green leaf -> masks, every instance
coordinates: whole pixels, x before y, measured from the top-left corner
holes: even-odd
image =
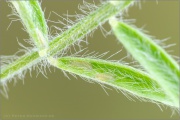
[[[20,17],[23,23],[23,24],[27,30],[27,31],[32,38],[36,46],[41,50],[47,47],[48,45],[48,40],[47,35],[48,37],[48,32],[47,30],[48,28],[45,20],[43,10],[42,12],[41,7],[38,1],[38,0],[21,1],[21,0],[19,1],[9,1],[12,3]]]
[[[164,90],[166,93],[172,100],[175,106],[179,107],[179,87],[180,73],[178,64],[172,59],[170,55],[169,55],[158,45],[147,35],[143,33],[139,30],[130,26],[125,23],[119,22],[114,19],[110,19],[110,23],[114,32],[114,33],[118,39],[124,46],[127,50],[150,74],[159,84]]]
[[[85,58],[67,57],[63,57],[58,59],[50,58],[49,57],[49,62],[56,67],[69,72],[97,82],[109,85],[121,90],[126,91],[131,94],[137,97],[147,98],[146,99],[146,100],[155,101],[171,106],[175,106],[174,105],[169,98],[164,92],[154,79],[153,79],[145,73],[129,66],[128,66],[113,62],[109,62],[102,60],[93,59]]]

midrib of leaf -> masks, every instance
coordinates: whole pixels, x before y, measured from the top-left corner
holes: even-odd
[[[91,13],[83,19],[66,31],[60,35],[56,37],[49,43],[49,47],[48,48],[42,47],[45,48],[39,51],[33,51],[24,55],[17,60],[15,61],[11,64],[2,69],[0,75],[0,82],[4,82],[8,79],[11,78],[19,73],[20,73],[27,68],[32,66],[39,62],[40,60],[45,59],[50,55],[53,55],[70,45],[77,41],[84,36],[94,29],[100,24],[101,24],[107,20],[111,17],[115,15],[133,3],[133,0],[129,0],[131,1],[120,1],[118,5],[114,5],[108,2],[106,2],[99,7],[98,9]],[[15,6],[17,9],[18,13],[22,14],[24,15],[20,15],[21,18],[27,28],[29,29],[28,32],[31,32],[31,28],[35,28],[36,24],[40,25],[38,22],[45,21],[43,17],[37,21],[36,22],[38,23],[34,23],[31,21],[26,23],[26,21],[30,20],[29,16],[27,16],[31,14],[23,13],[23,10],[27,11],[28,9],[23,5],[29,4],[30,8],[35,9],[32,7],[33,3],[34,2],[20,1],[12,1]],[[44,22],[43,26],[44,26],[40,32],[45,31],[46,31],[44,27],[46,26]],[[20,8],[16,6],[21,6],[22,8],[21,10]],[[41,56],[40,52],[41,53],[45,56]],[[98,17],[100,18],[102,19],[98,19]],[[36,39],[37,41],[40,39]],[[38,43],[37,46],[39,46]],[[74,37],[73,39],[71,38]]]
[[[142,99],[142,98],[146,98],[146,100],[159,102],[165,104],[169,106],[177,107],[172,103],[171,99],[167,96],[166,95],[162,89],[157,83],[155,80],[145,73],[129,66],[124,65],[117,63],[108,62],[103,60],[85,58],[67,57],[64,57],[56,59],[52,58],[49,58],[49,62],[56,67],[62,70],[64,70],[68,72],[73,73],[82,77],[93,80],[93,81],[109,85],[121,90],[125,90],[126,91],[132,95],[138,97],[143,97],[139,99],[143,100]]]

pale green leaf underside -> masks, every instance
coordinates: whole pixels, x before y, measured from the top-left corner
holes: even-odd
[[[128,92],[138,97],[148,98],[146,99],[149,100],[154,100],[167,105],[172,106],[173,106],[173,104],[170,99],[166,96],[164,92],[161,88],[156,82],[156,81],[149,76],[143,72],[128,66],[117,63],[109,62],[102,60],[93,59],[85,58],[68,57],[65,57],[57,59],[51,58],[49,58],[49,62],[56,67],[61,69],[75,74],[92,80],[98,82],[103,83]]]
[[[115,34],[118,39],[132,56],[147,70],[150,74],[159,84],[164,90],[169,97],[173,100],[175,106],[179,107],[179,86],[180,74],[179,67],[177,63],[158,45],[154,42],[153,42],[151,38],[136,28],[134,28],[130,26],[125,23],[120,22],[114,19],[110,19],[110,23]]]

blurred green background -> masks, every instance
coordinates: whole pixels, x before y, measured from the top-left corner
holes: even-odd
[[[7,99],[0,94],[1,104],[1,119],[16,120],[20,119],[25,120],[40,120],[46,119],[50,120],[56,119],[60,120],[61,119],[129,119],[127,120],[142,119],[164,119],[169,120],[174,119],[178,119],[179,115],[176,114],[172,115],[172,110],[167,107],[162,107],[163,112],[156,104],[145,102],[140,102],[139,100],[131,101],[120,92],[119,93],[114,89],[108,86],[109,90],[105,88],[106,92],[103,89],[99,84],[91,84],[77,76],[77,79],[69,75],[70,79],[66,78],[60,69],[51,68],[51,72],[47,72],[48,79],[41,74],[38,75],[34,70],[31,77],[28,71],[25,76],[24,83],[20,80],[8,84],[9,90],[8,94],[10,99]],[[170,39],[164,43],[167,45],[176,43],[176,45],[167,49],[172,55],[179,56],[179,0],[172,0],[160,1],[153,0],[151,1],[141,2],[141,9],[137,4],[128,10],[128,14],[124,15],[124,19],[136,19],[135,25],[139,27],[145,26],[145,30],[149,31],[149,34],[155,36],[159,39],[170,38]],[[11,21],[7,16],[12,11],[6,2],[1,0],[0,3],[0,41],[1,39],[0,48],[0,55],[12,55],[21,48],[18,44],[17,40],[27,46],[23,39],[29,38],[27,33],[22,30],[23,26],[19,21],[13,22],[7,31],[7,28]],[[119,60],[128,55],[119,42],[116,39],[113,35],[110,35],[105,38],[99,28],[94,32],[93,37],[88,37],[88,45],[82,43],[84,49],[87,47],[90,52],[95,51],[101,53],[108,51],[110,51],[103,59],[123,49],[124,50],[110,59]],[[78,5],[82,4],[82,0],[42,0],[42,8],[45,9],[45,15],[47,19],[51,10],[54,11],[60,15],[66,14],[68,9],[68,14],[75,15],[75,11],[79,14]],[[49,19],[56,21],[61,18],[52,13]],[[132,58],[128,57],[124,60],[128,62],[132,61]],[[108,22],[102,27],[109,29]],[[59,27],[63,25],[48,23],[48,25],[55,25]],[[88,0],[91,4],[92,1]]]

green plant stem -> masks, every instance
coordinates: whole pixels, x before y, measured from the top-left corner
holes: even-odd
[[[5,81],[9,78],[11,77],[11,78],[15,75],[21,72],[26,68],[30,67],[36,63],[41,59],[45,59],[47,57],[47,53],[50,57],[50,55],[53,55],[60,51],[64,49],[86,35],[91,31],[96,28],[99,24],[101,24],[107,20],[111,17],[115,15],[127,7],[132,3],[133,3],[133,0],[129,0],[131,1],[121,1],[116,5],[111,4],[113,3],[107,2],[106,2],[100,6],[97,10],[91,13],[87,16],[81,21],[76,24],[66,31],[59,36],[55,37],[50,43],[48,48],[43,49],[39,51],[33,52],[29,54],[29,53],[23,56],[16,61],[15,61],[10,65],[9,65],[1,70],[0,77],[0,81]],[[26,25],[31,27],[31,23],[32,24],[34,25],[31,21],[26,22],[26,20],[28,20],[30,14],[28,14],[20,16],[26,18],[22,18],[26,24],[30,24],[30,25]],[[23,9],[27,9],[22,5],[28,3],[27,1],[23,1],[21,4],[21,1],[13,1],[13,4],[15,4],[15,7],[19,4],[18,6],[21,5]],[[42,53],[38,55],[37,53]],[[17,8],[17,10],[19,10],[18,7]],[[32,6],[29,7],[32,8]],[[44,28],[45,27],[41,28],[44,29]],[[43,26],[45,23],[42,25]]]
[[[110,2],[106,2],[99,7],[98,9],[91,13],[86,17],[83,19],[78,23],[71,27],[71,29],[69,29],[60,35],[58,36],[49,44],[50,48],[48,51],[48,54],[52,55],[56,54],[57,51],[62,50],[62,48],[64,48],[72,44],[78,40],[82,38],[89,33],[94,29],[99,26],[99,25],[104,23],[106,21],[111,17],[117,14],[121,11],[126,8],[133,3],[133,0],[130,0],[126,1],[120,1],[115,5],[114,5]]]
[[[139,97],[148,98],[145,100],[154,100],[167,105],[175,107],[179,107],[178,106],[174,106],[170,98],[168,98],[162,89],[157,83],[156,81],[149,76],[143,72],[128,66],[117,63],[109,62],[102,60],[93,59],[85,58],[67,57],[63,57],[58,59],[50,58],[49,59],[50,63],[56,67],[69,72],[92,80],[98,82],[112,86],[121,90],[127,91],[129,93],[137,97]]]
[[[23,56],[11,64],[6,67],[7,68],[2,68],[1,70],[0,79],[0,83],[6,82],[7,79],[11,78],[15,75],[20,74],[22,74],[23,71],[27,69],[32,67],[34,65],[38,63],[43,58],[39,57],[39,53],[37,52],[31,52],[33,53],[29,53]]]
[[[125,47],[131,54],[153,77],[159,84],[164,90],[168,96],[173,100],[174,106],[178,106],[179,108],[179,87],[180,73],[178,64],[158,45],[154,42],[152,40],[149,36],[146,35],[136,28],[134,28],[124,23],[118,21],[114,19],[110,20],[110,23],[114,32],[118,39]]]
[[[48,45],[48,37],[47,39],[48,34],[47,25],[45,20],[43,10],[42,12],[41,7],[38,1],[37,0],[21,1],[12,1],[10,0],[10,1],[13,5],[18,13],[21,19],[23,24],[27,30],[27,31],[37,47],[38,47],[39,50],[41,50],[47,47]]]

